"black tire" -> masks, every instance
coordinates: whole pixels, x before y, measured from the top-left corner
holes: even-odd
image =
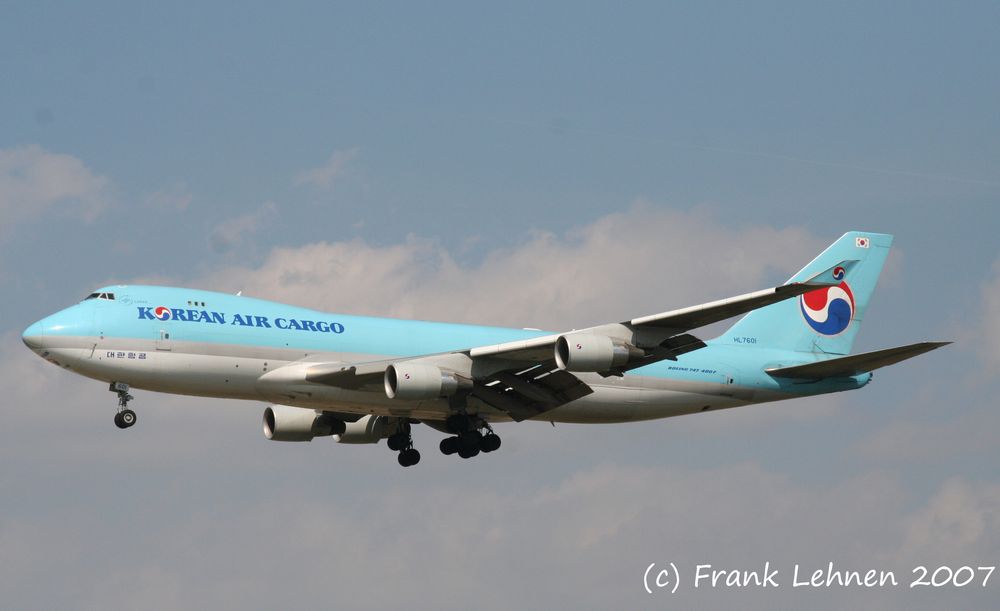
[[[451,455],[457,453],[460,447],[460,443],[458,437],[450,436],[452,437],[446,437],[440,441],[439,448],[443,455]]]
[[[480,446],[483,452],[492,452],[500,448],[501,442],[500,436],[490,433],[483,437]]]
[[[404,450],[400,452],[397,459],[399,464],[404,467],[407,467],[415,465],[420,461],[420,454],[416,449],[410,448],[411,449]]]
[[[125,409],[118,415],[122,423],[122,428],[128,428],[132,426],[136,423],[137,419],[137,415],[133,410],[129,409]]]
[[[126,426],[122,420],[121,415],[121,413],[117,413],[114,417],[114,422],[118,429],[124,429],[128,427]]]
[[[461,434],[459,438],[460,440],[461,447],[470,450],[476,450],[476,454],[481,447],[482,435],[479,431],[468,431]]]
[[[467,448],[464,446],[459,449],[458,453],[461,458],[466,459],[471,458],[477,456],[480,452],[478,447],[471,448]]]
[[[406,444],[406,440],[404,436],[399,434],[392,434],[387,439],[387,445],[390,450],[395,451],[399,451],[403,450]]]

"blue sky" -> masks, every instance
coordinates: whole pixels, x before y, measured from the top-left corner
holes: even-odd
[[[313,607],[341,588],[354,607],[387,608],[399,598],[380,593],[361,600],[351,589],[395,583],[428,605],[458,608],[490,591],[489,604],[589,607],[663,605],[638,589],[642,567],[671,553],[683,563],[845,559],[864,566],[987,562],[1000,551],[1000,493],[993,381],[1000,369],[1000,213],[1000,34],[995,3],[639,3],[455,4],[207,3],[180,8],[154,3],[32,3],[9,4],[0,20],[0,280],[8,287],[3,328],[4,426],[0,436],[0,585],[19,608],[163,606],[270,607],[287,601],[254,585],[275,578],[288,585],[294,607]],[[621,427],[510,426],[504,432],[504,451],[481,461],[425,460],[417,470],[400,471],[383,448],[267,444],[258,432],[261,405],[140,395],[141,425],[123,435],[110,424],[114,401],[101,385],[60,372],[24,351],[17,336],[27,324],[109,282],[152,281],[237,291],[338,311],[564,329],[677,307],[781,282],[839,235],[851,228],[894,233],[897,246],[858,341],[862,351],[925,339],[958,339],[953,347],[882,373],[860,393]],[[935,607],[983,605],[990,592],[825,592],[814,599],[783,590],[765,595],[691,594],[684,604]],[[453,598],[428,584],[458,581]],[[120,598],[92,585],[106,578]]]

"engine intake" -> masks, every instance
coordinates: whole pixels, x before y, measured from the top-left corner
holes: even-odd
[[[420,400],[435,399],[453,395],[460,389],[471,388],[472,381],[451,371],[446,371],[436,366],[424,363],[410,362],[403,362],[390,365],[386,370],[384,380],[386,394],[390,399],[409,400]]]
[[[343,433],[346,427],[345,422],[321,411],[311,409],[280,405],[266,407],[263,416],[263,431],[267,439],[277,441],[310,441],[315,437],[337,435]]]
[[[602,372],[627,363],[632,359],[640,357],[645,353],[623,340],[606,336],[587,333],[576,333],[560,336],[555,343],[554,355],[557,366],[562,370],[582,372]]]

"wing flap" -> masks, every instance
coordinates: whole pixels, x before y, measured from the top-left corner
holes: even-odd
[[[801,365],[768,369],[765,371],[770,375],[776,377],[803,379],[817,379],[833,377],[846,377],[862,374],[912,358],[951,343],[952,342],[921,342],[914,344],[847,356]]]
[[[554,363],[550,362],[519,373],[505,372],[497,373],[481,383],[477,382],[471,392],[472,396],[508,414],[514,421],[520,421],[537,416],[545,412],[592,393],[593,389],[573,374],[559,369],[553,369]]]
[[[649,350],[645,356],[629,361],[626,365],[618,367],[603,375],[616,375],[620,376],[626,372],[658,362],[665,360],[677,360],[678,356],[708,346],[705,342],[690,333],[672,336],[660,343],[656,348]]]

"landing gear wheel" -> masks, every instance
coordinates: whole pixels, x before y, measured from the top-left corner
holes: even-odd
[[[463,432],[459,437],[460,443],[462,448],[470,451],[474,449],[478,451],[481,447],[481,442],[483,438],[482,434],[479,431],[474,430]]]
[[[137,415],[133,410],[125,409],[115,415],[114,420],[115,423],[118,428],[123,429],[129,428],[135,424],[137,420]]]
[[[480,442],[480,447],[483,452],[490,453],[500,448],[501,440],[499,436],[491,432],[484,436]]]
[[[460,448],[460,441],[458,437],[452,436],[450,437],[446,437],[440,441],[439,448],[443,455],[451,455],[457,453]]]
[[[111,382],[109,390],[116,393],[118,397],[118,413],[114,416],[114,421],[117,427],[121,429],[129,428],[134,425],[137,419],[136,413],[127,407],[128,404],[134,397],[128,393],[129,389],[129,385],[122,382]]]
[[[458,454],[461,458],[466,459],[473,457],[480,453],[479,447],[468,448],[463,446],[458,450]]]
[[[133,410],[129,409],[125,409],[118,416],[123,425],[122,428],[127,428],[132,426],[136,423],[137,419],[137,415]]]
[[[420,454],[415,448],[410,448],[400,452],[398,456],[398,461],[401,466],[406,467],[416,465],[420,460]]]
[[[391,435],[387,438],[387,445],[390,450],[395,451],[401,451],[405,449],[407,444],[408,439],[405,435],[398,433]]]

